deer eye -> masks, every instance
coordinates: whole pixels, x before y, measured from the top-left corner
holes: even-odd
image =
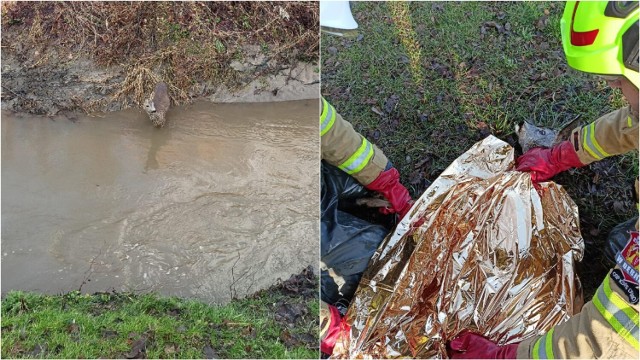
[[[541,129],[537,131],[540,133],[538,134],[542,135],[546,135],[546,131],[543,129]]]

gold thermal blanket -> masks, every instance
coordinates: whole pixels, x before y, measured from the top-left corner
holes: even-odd
[[[514,171],[514,150],[505,142],[491,136],[476,144],[453,162],[425,192],[393,233],[384,240],[369,264],[346,316],[351,327],[350,340],[334,357],[364,357],[387,358],[410,356],[421,358],[446,357],[446,343],[464,329],[475,331],[501,344],[516,342],[547,330],[579,311],[582,305],[582,292],[575,270],[575,262],[582,260],[584,245],[580,232],[577,207],[561,186],[551,182],[533,186],[529,174]]]

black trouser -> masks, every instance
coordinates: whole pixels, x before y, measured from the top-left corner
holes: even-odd
[[[350,176],[339,169],[323,162],[321,166],[321,277],[321,299],[329,304],[348,306],[356,290],[361,277],[368,264],[370,259],[388,232],[385,227],[371,223],[339,209],[341,203],[352,202],[361,197],[370,196],[370,193]]]

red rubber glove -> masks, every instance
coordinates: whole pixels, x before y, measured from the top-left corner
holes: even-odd
[[[349,335],[350,327],[341,317],[339,311],[336,307],[331,305],[327,305],[329,309],[330,313],[330,320],[329,327],[325,335],[324,333],[321,340],[320,348],[323,353],[331,355],[336,344],[339,339],[348,339]]]
[[[400,176],[398,170],[392,167],[391,169],[381,172],[375,180],[366,186],[367,189],[381,193],[391,204],[391,208],[386,208],[380,210],[385,214],[398,213],[401,218],[407,213],[413,204],[413,201],[410,196],[408,191],[400,182]]]
[[[548,180],[557,174],[573,167],[580,167],[584,166],[579,159],[577,154],[573,146],[570,141],[564,141],[549,149],[541,148],[533,148],[518,158],[516,162],[517,163],[516,170],[530,173],[533,182],[540,182]]]
[[[448,343],[448,354],[450,358],[457,359],[515,359],[517,351],[518,344],[512,344],[500,346],[480,335],[468,331],[464,331],[456,338]]]

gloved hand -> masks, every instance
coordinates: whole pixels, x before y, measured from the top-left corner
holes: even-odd
[[[334,306],[321,302],[321,341],[320,348],[323,353],[331,355],[337,343],[347,340],[349,336],[350,326],[341,318],[339,310]],[[328,323],[324,322],[328,319]],[[328,309],[329,314],[326,313]]]
[[[480,335],[467,331],[463,331],[458,337],[451,341],[449,343],[447,347],[449,357],[455,359],[515,359],[517,351],[518,344],[512,344],[500,346]]]
[[[382,212],[387,214],[398,213],[401,218],[407,213],[413,204],[413,201],[410,196],[408,191],[400,182],[400,176],[398,170],[392,167],[388,170],[381,172],[375,180],[366,186],[367,189],[381,193],[391,204],[391,208],[382,209]]]
[[[548,180],[557,174],[573,167],[580,167],[585,166],[580,161],[576,152],[570,141],[564,141],[551,148],[533,148],[518,158],[516,162],[516,168],[518,171],[531,172],[531,177],[533,182],[539,182]]]

